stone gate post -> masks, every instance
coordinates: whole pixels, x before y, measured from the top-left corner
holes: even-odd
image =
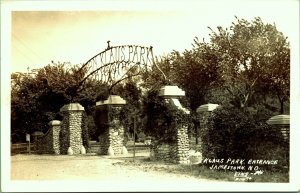
[[[211,104],[210,103],[202,105],[197,108],[197,112],[199,116],[200,122],[200,133],[206,130],[207,130],[208,119],[213,110],[214,110],[220,105],[216,104]],[[202,141],[203,141],[201,137],[200,140],[200,147],[203,147],[202,146]],[[201,149],[203,148],[201,148],[199,148]]]
[[[78,103],[69,103],[71,104],[64,105],[60,110],[63,116],[63,118],[60,136],[60,153],[63,154],[70,154],[68,155],[77,154],[81,154],[79,153],[85,154],[85,149],[83,145],[82,136],[82,120],[84,109],[85,108]]]
[[[48,125],[50,126],[50,129],[52,129],[52,144],[53,150],[52,150],[54,154],[60,154],[60,137],[61,125],[61,121],[57,120],[53,120],[51,121],[50,121]]]
[[[279,129],[281,132],[284,138],[287,142],[289,142],[290,136],[290,115],[286,115],[280,114],[282,115],[278,115],[274,116],[267,120],[267,124],[271,125],[275,128]]]
[[[123,105],[127,102],[119,96],[115,95],[110,95],[106,101],[100,101],[96,102],[96,112],[94,117],[96,126],[100,133],[99,138],[100,147],[98,153],[98,154],[103,155],[109,155],[113,156],[114,155],[127,154],[127,150],[124,144],[124,128],[121,123],[119,116]]]
[[[202,130],[207,128],[208,118],[213,110],[214,110],[220,105],[216,104],[211,104],[210,103],[202,105],[197,108],[197,113],[199,114],[200,124],[200,129]]]
[[[174,143],[164,144],[156,144],[151,151],[152,151],[153,157],[153,158],[170,162],[182,164],[186,164],[189,163],[188,156],[189,158],[189,145],[188,130],[187,125],[186,125],[182,123],[177,123],[175,128],[176,132],[175,141]],[[159,96],[161,96],[164,98],[165,102],[169,103],[173,105],[180,111],[182,111],[188,114],[190,113],[187,109],[182,106],[179,100],[179,98],[185,96],[185,92],[177,86],[165,86],[160,89]]]

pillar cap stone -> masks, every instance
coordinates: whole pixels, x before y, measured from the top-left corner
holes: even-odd
[[[69,103],[71,104],[64,105],[60,110],[60,112],[67,111],[84,111],[84,107],[82,106],[78,103]]]
[[[126,101],[121,97],[117,95],[109,95],[108,99],[103,101],[100,101],[96,102],[96,106],[103,105],[125,105],[126,103]]]
[[[274,116],[267,120],[267,124],[272,125],[290,125],[290,115],[285,115],[281,114],[283,115],[278,115]]]
[[[44,134],[44,133],[40,131],[36,131],[31,134],[33,136],[43,136]]]
[[[177,86],[166,85],[161,88],[159,92],[159,96],[161,96],[165,98],[173,98],[185,96],[185,91],[184,91]]]
[[[214,104],[208,103],[209,104],[205,104],[198,107],[197,110],[198,113],[201,112],[213,111],[214,110],[219,106],[218,104]]]
[[[61,125],[61,121],[57,120],[53,120],[49,122],[48,125],[50,126]]]

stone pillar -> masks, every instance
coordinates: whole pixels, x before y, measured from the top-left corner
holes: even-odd
[[[176,147],[176,163],[182,164],[186,164],[188,163],[189,151],[189,145],[188,130],[186,125],[178,125],[176,129],[177,130],[177,134],[176,138],[177,142]]]
[[[185,164],[189,163],[188,156],[189,158],[189,142],[187,125],[185,125],[182,123],[177,123],[175,130],[176,130],[175,143],[169,144],[157,144],[157,147],[153,147],[155,148],[154,153],[154,157],[157,159],[161,159],[161,158],[166,161],[172,162],[174,163]],[[187,109],[182,106],[179,100],[179,97],[185,96],[185,92],[181,89],[176,86],[165,86],[160,89],[159,95],[163,97],[165,100],[165,102],[170,104],[176,107],[179,111],[182,111],[187,114],[191,113],[187,110]],[[167,154],[169,155],[164,155]]]
[[[82,118],[84,110],[84,106],[83,108],[79,103],[71,103],[63,106],[60,110],[63,116],[63,118],[61,130],[61,137],[60,142],[61,144],[60,149],[60,153],[63,154],[70,154],[68,155],[76,154],[85,153],[85,148],[83,147],[82,134]]]
[[[48,125],[50,126],[50,129],[52,129],[52,145],[53,149],[52,150],[54,154],[60,154],[60,138],[61,122],[58,120],[54,120],[50,121]]]
[[[203,131],[204,133],[207,129],[208,119],[213,110],[214,110],[220,105],[216,104],[211,104],[210,103],[202,105],[197,108],[197,112],[199,116],[200,122],[200,143],[201,155],[202,157],[202,151],[203,153],[201,146],[202,148],[202,141]]]
[[[281,114],[283,115],[278,115],[274,116],[267,120],[267,124],[271,125],[275,128],[279,129],[280,130],[282,134],[284,139],[288,142],[289,142],[290,138],[290,115],[285,115]]]
[[[202,105],[197,108],[197,113],[199,114],[200,124],[200,130],[202,130],[202,131],[206,129],[207,129],[208,118],[213,110],[214,110],[220,105],[216,104],[212,104],[208,103],[209,104]]]
[[[290,146],[290,115],[286,115],[283,114],[279,115],[274,116],[267,120],[267,124],[271,125],[274,128],[280,130],[281,133],[285,143],[278,143],[281,144],[282,148],[284,148],[283,152],[284,152],[283,156],[280,158],[283,160],[280,160],[284,166],[285,168],[289,168],[290,158],[290,150],[289,152]]]
[[[96,106],[95,123],[100,132],[99,139],[100,146],[98,154],[103,155],[111,155],[111,156],[115,155],[126,154],[127,150],[124,144],[124,129],[119,118],[120,113],[123,105],[127,102],[119,96],[115,95],[110,95],[107,100],[103,101],[97,101]]]

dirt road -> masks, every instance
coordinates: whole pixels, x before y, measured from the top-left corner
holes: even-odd
[[[80,180],[80,183],[85,182],[93,182],[109,191],[129,190],[150,191],[160,191],[173,190],[182,191],[193,190],[197,190],[197,187],[203,185],[202,183],[209,182],[213,182],[212,180],[202,179],[178,174],[168,173],[164,173],[156,171],[144,171],[139,168],[118,164],[118,162],[123,162],[127,159],[131,159],[130,156],[117,158],[117,157],[90,155],[71,156],[63,155],[56,156],[50,155],[16,155],[11,157],[11,180],[30,180],[42,182],[43,181],[75,181]]]

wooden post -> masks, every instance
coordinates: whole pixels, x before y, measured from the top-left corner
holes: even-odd
[[[133,149],[133,161],[135,161],[135,144],[136,136],[135,138],[136,134],[136,115],[134,115],[134,129],[133,127],[134,133],[134,138],[133,139],[134,143],[133,146],[134,144]]]
[[[29,154],[31,154],[31,144],[29,140]]]
[[[30,154],[31,153],[30,140],[30,134],[26,134],[26,140],[28,143],[28,153]]]

